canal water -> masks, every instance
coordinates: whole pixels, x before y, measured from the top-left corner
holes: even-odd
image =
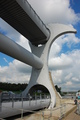
[[[77,97],[74,95],[66,95],[61,97],[64,99],[75,99]]]

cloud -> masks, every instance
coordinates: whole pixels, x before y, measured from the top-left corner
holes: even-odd
[[[62,74],[63,74],[62,70],[58,70],[50,72],[52,73],[52,77],[55,85],[56,83],[58,85],[62,83]]]
[[[51,47],[50,49],[49,58],[50,59],[58,55],[61,50],[61,46],[55,42],[54,42]]]
[[[73,74],[72,73],[68,74],[66,77],[65,75],[65,80],[70,80]]]
[[[17,83],[26,83],[26,82],[28,83],[30,79],[31,71],[31,67],[23,63],[21,63],[21,62],[14,59],[13,61],[9,63],[6,58],[3,58],[6,63],[7,61],[8,65],[9,66],[5,66],[1,67],[0,65],[0,81],[4,82]],[[5,35],[9,37],[9,38],[13,40],[20,45],[26,49],[30,51],[31,51],[29,45],[28,41],[25,37],[20,34],[5,22],[1,19],[0,20],[0,31],[1,33],[5,33]],[[1,61],[0,63],[1,65]]]
[[[78,85],[80,82],[80,73],[79,75],[80,67],[80,50],[74,50],[71,52],[67,52],[69,53],[64,55],[67,57],[61,58],[65,60],[64,61],[62,65],[61,63],[62,68],[61,66],[59,71],[59,69],[57,66],[55,70],[53,67],[52,71],[53,69],[52,74],[53,80],[55,84],[58,84],[61,88],[62,86],[62,90],[64,90],[68,88],[71,90],[79,90],[80,86]],[[71,60],[72,62],[71,61],[70,66],[64,67],[63,67],[65,62],[65,64],[69,63],[67,62],[67,58]],[[59,59],[55,58],[57,59],[57,62],[59,62]],[[70,89],[69,87],[70,84]],[[53,64],[55,64],[54,62]],[[54,65],[53,66],[54,68]]]
[[[28,0],[28,1],[32,6],[37,13],[43,21],[45,24],[53,23],[57,23],[72,24],[76,24],[76,22],[80,21],[80,16],[79,18],[80,14],[75,14],[74,10],[70,7],[70,1],[68,0],[38,0],[32,1],[34,0]]]
[[[70,58],[66,55],[62,53],[60,57],[56,57],[49,60],[49,67],[54,70],[59,69],[57,70],[61,69],[65,69],[71,67],[72,59]]]
[[[7,59],[5,58],[3,58],[6,63],[8,63]]]
[[[80,43],[80,39],[79,38],[74,35],[76,34],[71,33],[73,34],[69,34],[63,35],[56,39],[53,43],[50,49],[49,58],[50,59],[57,57],[58,57],[61,52],[64,52],[63,45],[67,45],[66,46],[70,52],[70,48],[73,47],[73,49],[77,48],[77,45],[78,47]],[[67,49],[66,52],[68,52]],[[62,49],[63,49],[63,50],[62,51]]]
[[[72,82],[70,81],[66,83],[67,86],[71,86],[72,84]]]
[[[2,19],[0,17],[0,32],[3,33],[11,39],[15,41],[19,40],[20,36],[19,32],[18,32],[7,23]]]
[[[23,36],[21,34],[17,42],[18,44],[29,51],[31,51],[29,44],[29,41]]]
[[[31,67],[27,65],[24,65],[26,64],[19,62],[21,61],[14,60],[13,62],[9,63],[9,66],[7,66],[1,67],[0,65],[0,81],[4,82],[15,83],[28,83],[30,79]]]

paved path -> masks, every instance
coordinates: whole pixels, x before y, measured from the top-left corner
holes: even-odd
[[[63,107],[63,109],[60,109],[60,106],[59,108],[57,107],[51,110],[47,109],[42,110],[37,112],[34,113],[36,114],[32,114],[28,116],[24,116],[23,118],[14,119],[17,120],[49,120],[47,119],[52,120],[59,120],[61,113],[60,115],[61,111],[62,110],[67,113],[67,112],[72,111],[73,108],[74,110],[75,106],[76,105],[71,104],[67,104],[66,107],[66,109]],[[63,110],[65,109],[66,111]],[[64,118],[64,120],[65,120],[65,119]],[[70,118],[70,120],[71,120],[71,119]],[[72,120],[73,120],[73,119],[72,118]],[[76,119],[75,118],[75,120],[76,120]],[[79,120],[79,119],[78,118],[78,120]]]
[[[80,115],[76,114],[76,109],[78,108],[76,108],[64,118],[61,120],[80,120]]]

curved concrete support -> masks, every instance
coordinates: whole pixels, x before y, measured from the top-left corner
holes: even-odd
[[[36,68],[37,69],[41,69],[43,66],[43,64],[41,60],[39,59],[41,58],[39,58],[30,52],[19,45],[13,41],[11,40],[7,37],[1,34],[0,35],[0,52],[2,52],[14,58],[23,62]]]
[[[37,84],[43,85],[44,86],[49,90],[51,97],[51,103],[50,107],[54,107],[56,103],[56,99],[54,90],[53,89],[52,85],[50,81],[49,73],[48,68],[48,56],[50,49],[51,46],[55,39],[59,37],[61,35],[67,33],[76,33],[76,31],[73,27],[61,24],[51,24],[47,26],[49,29],[51,33],[51,34],[50,38],[46,44],[40,47],[36,47],[31,44],[30,43],[31,49],[33,53],[34,54],[39,57],[40,57],[43,62],[43,68],[40,70],[38,70],[34,68],[33,67],[32,72],[29,84],[25,90],[23,92],[24,97],[26,94],[27,94],[31,87]]]

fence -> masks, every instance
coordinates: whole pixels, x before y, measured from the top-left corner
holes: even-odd
[[[77,114],[79,114],[80,116],[80,102],[77,102]]]
[[[16,109],[19,110],[21,114],[20,113],[21,117],[21,120],[24,120],[24,116],[23,113],[27,112],[31,113],[33,117],[32,118],[36,120],[60,120],[65,116],[66,110],[66,104],[61,104],[59,107],[55,108],[46,109],[42,110],[36,112],[36,111],[27,110],[21,109]],[[0,120],[7,120],[5,119],[4,119],[0,118]],[[10,108],[8,107],[8,109],[12,109]],[[16,110],[15,107],[14,109]],[[5,107],[5,106],[4,105],[4,107]]]

